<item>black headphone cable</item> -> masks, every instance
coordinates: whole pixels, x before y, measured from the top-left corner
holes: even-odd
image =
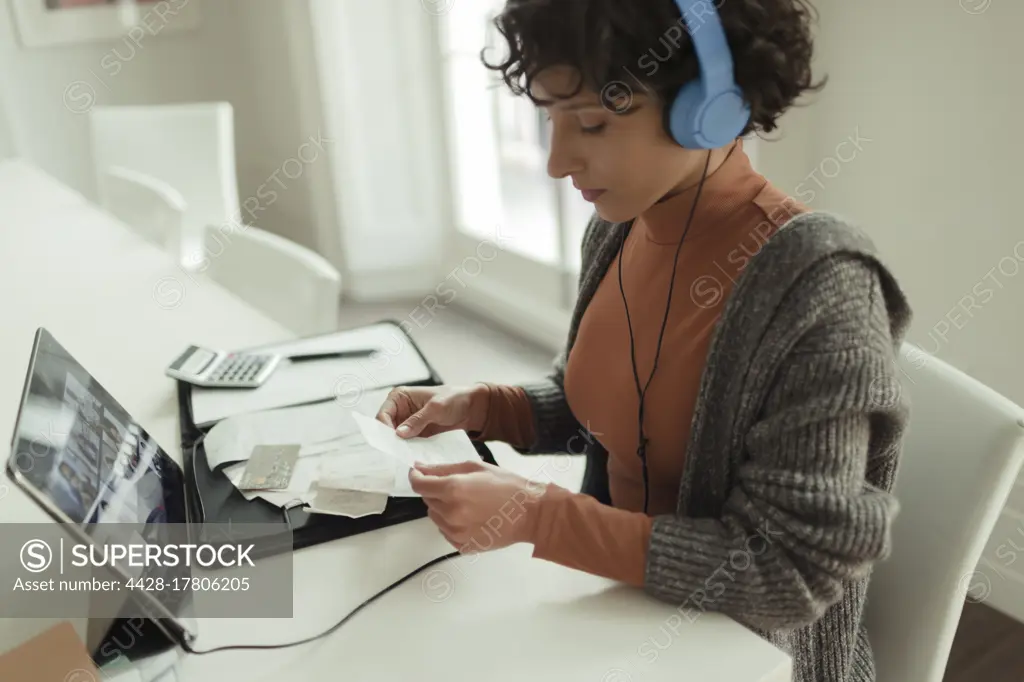
[[[646,453],[647,439],[644,433],[644,417],[646,393],[656,370],[669,315],[680,251],[686,236],[690,229],[710,164],[712,150],[708,150],[705,165],[683,234],[676,249],[665,311],[658,338],[657,347],[651,371],[646,383],[641,390],[639,375],[636,363],[634,336],[622,278],[622,264],[625,240],[628,229],[623,229],[620,238],[618,265],[619,286],[625,310],[629,334],[632,369],[639,402],[638,417],[638,443],[637,454],[641,462],[644,492],[644,513],[648,514],[649,494],[649,476]]]

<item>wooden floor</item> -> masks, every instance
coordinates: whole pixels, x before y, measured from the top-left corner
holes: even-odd
[[[981,603],[966,602],[952,648],[943,682],[1024,682],[1024,625],[1001,613]]]

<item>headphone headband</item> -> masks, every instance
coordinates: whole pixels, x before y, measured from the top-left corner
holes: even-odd
[[[706,92],[717,92],[729,89],[735,85],[733,78],[734,65],[723,27],[714,4],[723,0],[676,0],[698,59],[702,84]],[[698,13],[702,8],[705,13]]]
[[[724,146],[740,135],[749,121],[750,111],[734,78],[734,64],[723,27],[715,5],[725,0],[676,0],[696,54],[699,67],[699,78],[683,86],[677,94],[668,112],[670,132],[678,143],[687,148],[706,149]]]

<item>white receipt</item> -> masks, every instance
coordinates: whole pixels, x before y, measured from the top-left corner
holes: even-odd
[[[213,427],[203,441],[208,466],[212,470],[225,463],[248,460],[255,446],[289,444],[314,445],[358,434],[360,430],[352,418],[353,412],[333,401],[319,404],[279,409],[240,415],[223,420]]]
[[[317,486],[322,489],[336,489],[389,494],[394,490],[396,474],[394,460],[391,456],[364,444],[362,447],[342,450],[326,453],[320,457],[320,468]]]
[[[414,462],[437,464],[479,461],[480,457],[465,431],[450,431],[426,438],[402,439],[393,429],[370,416],[359,412],[349,412],[347,418],[356,431],[335,438],[301,444],[299,456],[286,489],[240,491],[247,500],[259,498],[280,507],[303,503],[313,505],[310,511],[356,517],[382,511],[388,497],[418,497],[409,484],[408,475]],[[252,437],[230,444],[238,460],[226,459],[230,464],[221,470],[237,488],[242,478],[251,449]],[[328,431],[314,429],[306,432],[321,437]]]
[[[389,496],[385,493],[378,493],[344,490],[339,490],[317,487],[307,512],[312,513],[319,513],[344,516],[355,518],[382,513],[386,507]]]
[[[390,494],[395,488],[396,473],[393,458],[366,445],[360,433],[330,443],[349,442],[345,447],[329,447],[325,444],[306,446],[301,450],[290,480],[286,488],[270,490],[238,490],[248,500],[259,498],[280,507],[297,503],[310,503],[314,497],[316,488],[333,489],[346,489],[354,491]],[[247,463],[243,461],[226,466],[222,471],[237,489],[243,476]]]
[[[360,432],[356,432],[337,439],[317,443],[305,444],[300,447],[300,457],[314,456],[329,453],[341,449],[363,446],[365,445],[365,439]]]
[[[368,444],[377,449],[392,455],[410,467],[417,461],[430,464],[441,464],[478,460],[481,459],[467,433],[463,430],[447,431],[427,438],[419,437],[405,439],[397,435],[394,429],[377,420],[354,412],[353,417]]]

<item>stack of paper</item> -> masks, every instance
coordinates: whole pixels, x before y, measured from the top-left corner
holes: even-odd
[[[309,512],[359,517],[383,512],[389,497],[416,497],[408,483],[408,473],[414,462],[453,463],[480,459],[466,431],[452,431],[425,438],[402,439],[389,427],[370,416],[343,407],[335,402],[238,415],[219,422],[205,438],[207,461],[212,470],[225,464],[223,472],[248,500],[259,498],[281,507],[308,505]]]

